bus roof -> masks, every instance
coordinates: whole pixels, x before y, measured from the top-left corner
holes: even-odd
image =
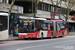
[[[37,18],[29,17],[23,16],[19,16],[20,19],[31,19],[42,20],[48,20],[44,18]]]
[[[43,23],[53,23],[53,21],[45,20],[44,19]]]
[[[42,20],[46,20],[48,19],[42,18],[30,18],[33,19]]]
[[[6,13],[0,12],[0,15],[4,16],[8,16],[8,13]]]

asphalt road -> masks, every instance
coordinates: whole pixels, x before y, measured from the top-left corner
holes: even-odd
[[[0,44],[0,50],[75,50],[75,36],[71,37],[67,37],[61,38],[47,39],[44,39],[40,40],[42,39],[34,40],[27,40],[23,41],[25,40],[18,42],[19,41],[15,42],[9,43]]]

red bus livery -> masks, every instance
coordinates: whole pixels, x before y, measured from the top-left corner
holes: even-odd
[[[49,22],[49,20],[35,19],[20,19],[20,21],[18,29],[18,37],[21,38],[26,38],[24,39],[29,38],[41,38],[52,37],[50,38],[56,37],[63,36],[67,35],[67,29],[65,28],[66,22],[65,22],[61,20],[50,20]]]

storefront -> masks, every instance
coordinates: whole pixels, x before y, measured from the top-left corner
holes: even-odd
[[[57,14],[55,14],[55,19],[60,19],[60,14],[55,13]],[[51,13],[51,19],[53,19],[53,13]]]
[[[69,20],[69,32],[75,32],[75,16],[70,19]]]

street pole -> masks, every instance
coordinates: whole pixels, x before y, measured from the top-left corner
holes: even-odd
[[[67,20],[68,24],[68,35],[69,33],[69,0],[67,0],[68,2],[68,10],[67,14],[68,13],[67,18],[68,22]]]
[[[33,0],[32,1],[32,18],[33,16]]]
[[[9,19],[11,15],[12,7],[14,6],[15,0],[12,0],[12,2],[9,9],[8,14],[8,30],[9,28]]]

